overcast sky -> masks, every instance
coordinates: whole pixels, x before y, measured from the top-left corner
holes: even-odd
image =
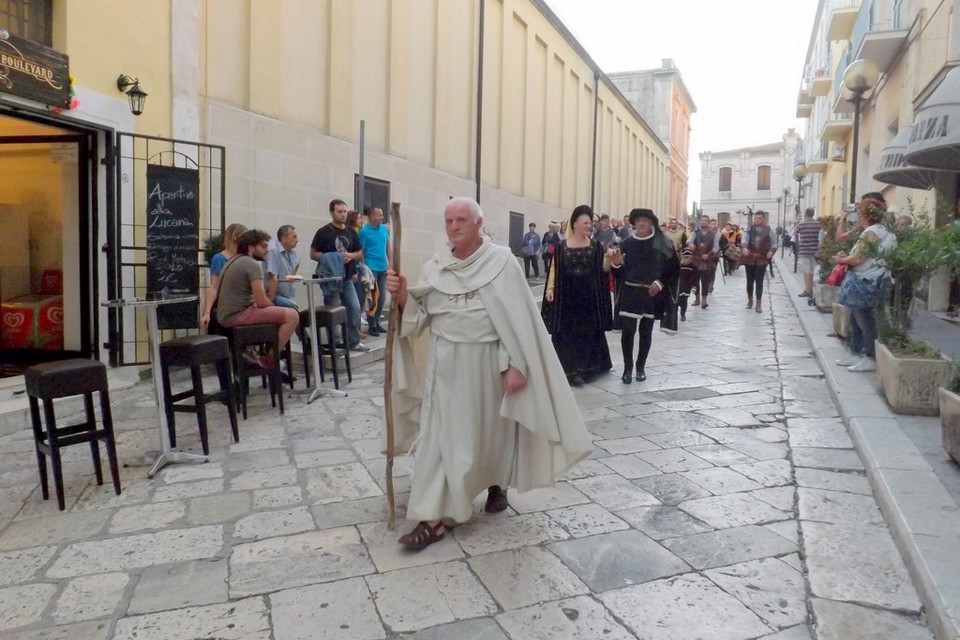
[[[817,2],[815,0],[545,0],[605,72],[660,68],[662,58],[673,58],[698,109],[692,120],[689,192],[691,201],[699,200],[700,182],[699,153],[777,142],[790,126],[803,135],[802,121],[796,119],[796,98]]]

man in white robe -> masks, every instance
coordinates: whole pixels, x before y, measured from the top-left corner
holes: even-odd
[[[420,285],[408,289],[405,276],[388,270],[386,289],[396,297],[403,318],[395,348],[395,435],[398,448],[410,447],[416,439],[416,454],[407,518],[421,522],[399,542],[415,552],[444,537],[447,524],[465,522],[473,515],[472,500],[486,487],[489,491],[486,511],[504,510],[507,486],[523,491],[552,485],[557,477],[591,453],[592,442],[518,263],[508,248],[492,244],[481,235],[482,212],[476,202],[465,197],[449,200],[444,216],[450,249],[439,253],[424,264]],[[425,373],[417,371],[409,341],[428,328],[430,344]]]

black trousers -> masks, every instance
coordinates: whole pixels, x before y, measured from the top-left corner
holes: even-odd
[[[546,277],[549,273],[553,258],[552,254],[543,253],[542,257],[544,266],[544,274]]]
[[[530,278],[530,268],[532,264],[535,277],[539,277],[539,262],[537,256],[533,254],[533,256],[526,256],[522,259],[524,260],[525,274],[526,278]]]
[[[699,293],[701,297],[706,297],[711,293],[716,273],[716,265],[713,265],[713,268],[705,271],[700,269],[699,274]]]
[[[630,371],[633,367],[634,337],[639,328],[639,350],[636,361],[636,372],[645,371],[645,365],[652,343],[652,336],[655,320],[651,318],[636,318],[621,316],[622,325],[621,344],[625,370]]]
[[[763,293],[763,286],[766,270],[766,264],[760,265],[745,265],[746,279],[746,289],[748,298],[752,299],[761,300]],[[754,290],[756,294],[754,297]]]

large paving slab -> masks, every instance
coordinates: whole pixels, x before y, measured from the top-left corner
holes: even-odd
[[[949,528],[952,511],[925,482],[923,457],[884,450],[862,461],[828,392],[823,373],[812,364],[807,335],[776,279],[764,314],[743,311],[743,270],[719,284],[707,312],[692,307],[679,335],[655,336],[646,383],[621,384],[619,333],[608,334],[615,369],[574,391],[596,441],[593,455],[565,473],[557,487],[510,494],[511,508],[500,514],[483,514],[483,494],[476,499],[474,516],[421,553],[404,552],[396,538],[415,524],[404,520],[413,459],[399,455],[395,464],[397,527],[386,527],[385,461],[381,442],[383,363],[357,365],[346,397],[323,397],[308,406],[300,392],[286,394],[284,416],[270,406],[268,393],[253,384],[249,419],[240,423],[241,442],[232,444],[222,407],[211,407],[211,463],[204,465],[173,465],[147,480],[144,456],[157,445],[151,382],[136,385],[113,407],[123,467],[123,494],[94,485],[85,448],[69,452],[66,511],[39,497],[31,434],[26,428],[0,439],[0,638],[14,640],[167,640],[222,639],[521,640],[689,640],[803,640],[868,637],[928,640],[927,613],[909,579],[920,558],[900,559],[873,491],[910,503],[901,512],[921,519],[908,527],[934,558],[928,570],[959,573]],[[858,410],[855,427],[890,446],[906,446],[876,412]],[[184,450],[199,450],[196,429],[186,427],[177,435]],[[943,590],[941,610],[949,611],[960,591]],[[882,467],[897,470],[886,484],[873,482]],[[710,345],[710,362],[699,356]]]

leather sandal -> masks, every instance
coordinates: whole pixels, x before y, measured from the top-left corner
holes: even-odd
[[[484,511],[488,513],[498,513],[503,511],[508,507],[507,493],[497,485],[494,485],[488,488],[488,494],[485,506]]]
[[[398,541],[407,551],[420,551],[432,544],[441,540],[445,537],[446,530],[442,521],[432,526],[425,521],[420,521],[412,531],[400,537]]]

